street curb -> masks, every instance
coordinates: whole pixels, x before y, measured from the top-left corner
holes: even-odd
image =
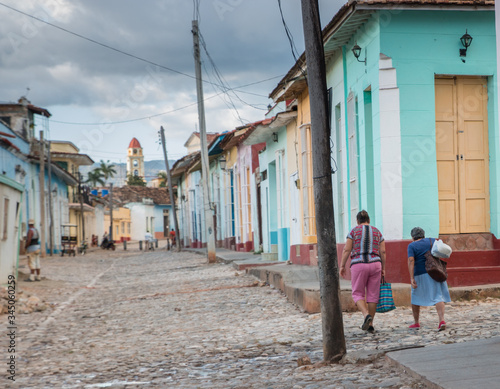
[[[300,307],[307,313],[317,313],[321,312],[321,301],[319,281],[317,273],[317,268],[309,266],[289,265],[284,263],[275,265],[247,268],[246,272],[282,291],[287,297],[289,301]],[[500,284],[478,286],[449,288],[450,294],[452,301],[467,300],[484,300],[488,298],[500,298]],[[392,287],[394,302],[397,307],[411,307],[411,288],[409,284],[395,283]],[[340,297],[340,301],[343,311],[348,312],[353,312],[358,310],[351,296],[351,289],[345,285],[346,281],[342,279],[341,283],[344,287],[341,286]]]
[[[424,376],[416,372],[407,366],[403,364],[392,358],[389,354],[393,352],[389,352],[385,354],[385,360],[392,366],[393,366],[402,373],[410,375],[413,378],[419,380],[420,383],[424,384],[425,388],[432,389],[443,389],[443,387],[431,381]]]

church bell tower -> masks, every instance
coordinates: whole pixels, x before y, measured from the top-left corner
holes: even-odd
[[[138,140],[134,137],[131,141],[128,148],[127,163],[127,175],[131,175],[138,176],[145,179],[144,159],[143,150]]]

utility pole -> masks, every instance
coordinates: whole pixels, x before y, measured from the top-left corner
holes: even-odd
[[[45,163],[44,158],[45,160],[44,134],[43,129],[40,132],[40,172],[39,176],[40,196],[40,245],[41,247],[40,254],[43,259],[46,255],[46,241],[45,230],[46,226],[45,213]]]
[[[205,113],[204,109],[203,92],[201,67],[199,38],[198,21],[193,19],[192,24],[192,29],[194,46],[195,68],[197,90],[198,106],[201,148],[202,176],[205,217],[205,229],[207,240],[207,245],[208,263],[216,263],[216,258],[215,235],[213,219],[213,211],[211,207],[209,196],[209,167],[208,152],[206,132]]]
[[[321,303],[324,360],[328,362],[338,362],[346,352],[346,348],[340,299],[340,289],[335,230],[332,183],[332,174],[330,154],[330,125],[328,121],[328,106],[325,59],[319,12],[318,0],[301,0],[302,6],[303,25],[306,51],[307,77],[310,101],[313,167],[313,177],[314,201],[316,212],[316,222]]]
[[[52,189],[51,178],[52,171],[51,166],[51,143],[52,142],[48,141],[48,189],[49,187],[48,194],[49,219],[49,250],[51,257],[53,254],[53,240],[54,232],[53,219],[52,194],[51,187]]]
[[[80,246],[85,240],[85,225],[84,214],[83,197],[82,186],[82,182],[81,178],[82,176],[80,172],[78,172],[78,184],[79,198],[81,215],[82,225],[82,241],[80,242]]]
[[[161,125],[160,134],[164,157],[166,168],[168,182],[168,186],[170,197],[173,212],[175,231],[177,239],[176,251],[179,252],[181,251],[181,243],[180,238],[178,221],[177,217],[175,199],[174,195],[170,169],[168,161],[166,145],[165,138],[164,129]]]
[[[109,203],[110,213],[110,227],[109,238],[110,242],[113,242],[113,183],[110,183]]]

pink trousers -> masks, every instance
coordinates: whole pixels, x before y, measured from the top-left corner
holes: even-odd
[[[364,263],[354,264],[351,268],[351,273],[352,295],[355,303],[360,300],[364,300],[368,303],[378,303],[380,290],[382,266],[380,262],[376,262],[372,263]]]

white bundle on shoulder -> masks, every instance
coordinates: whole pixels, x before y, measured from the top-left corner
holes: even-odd
[[[452,251],[451,247],[443,242],[442,240],[436,239],[433,245],[431,250],[431,254],[435,257],[442,258],[450,258]]]

